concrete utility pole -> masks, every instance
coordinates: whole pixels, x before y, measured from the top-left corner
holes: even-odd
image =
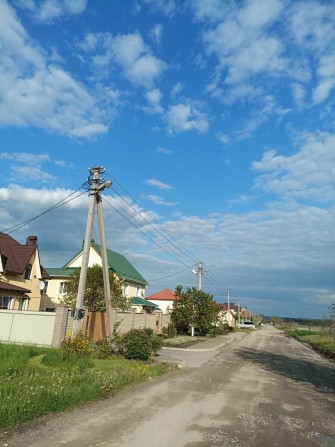
[[[112,336],[111,321],[111,307],[110,292],[109,275],[106,248],[101,199],[100,192],[104,189],[110,187],[112,183],[110,181],[105,182],[100,178],[100,174],[104,172],[104,168],[100,167],[95,167],[90,169],[90,176],[88,181],[91,186],[90,195],[89,208],[87,220],[80,275],[76,303],[76,307],[74,313],[73,335],[77,334],[81,328],[81,319],[83,318],[84,312],[83,308],[88,266],[91,240],[92,234],[95,208],[97,205],[98,214],[99,228],[104,284],[105,295],[108,326],[108,336]]]
[[[202,261],[199,261],[197,271],[193,270],[192,270],[194,274],[196,274],[198,277],[198,290],[202,290],[202,280],[203,272],[208,272],[208,269],[204,270]]]
[[[238,298],[238,322],[240,325],[241,320],[240,322],[240,301]]]
[[[230,315],[231,317],[230,312],[230,290],[228,287],[227,292],[227,315],[228,325],[230,328]]]

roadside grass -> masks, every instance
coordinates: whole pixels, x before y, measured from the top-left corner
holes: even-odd
[[[175,368],[168,364],[151,361],[127,360],[121,356],[113,355],[105,359],[98,359],[91,356],[64,358],[60,349],[47,348],[32,346],[0,344],[0,427],[7,427],[27,422],[45,414],[62,411],[87,402],[109,397],[114,395],[127,387],[136,385],[141,382],[149,381]]]
[[[314,330],[294,328],[285,326],[280,328],[285,331],[289,335],[304,343],[306,343],[312,347],[315,350],[330,358],[335,358],[335,340],[330,336],[326,334],[321,330]]]
[[[186,336],[175,336],[177,337],[169,338],[165,339],[163,342],[163,346],[171,347],[172,346],[179,346],[191,343],[194,343],[200,340],[199,339],[198,337]]]

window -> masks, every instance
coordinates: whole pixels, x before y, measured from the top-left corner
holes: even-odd
[[[44,281],[44,285],[43,294],[46,294],[47,293],[48,285],[48,281]]]
[[[124,285],[124,295],[125,295],[127,296],[129,292],[129,285],[130,284],[126,283]]]
[[[136,296],[139,297],[143,297],[142,287],[141,289],[141,287],[137,287]]]
[[[19,303],[19,310],[24,311],[28,310],[28,306],[29,300],[28,298],[22,298]]]
[[[7,296],[0,296],[0,309],[4,309],[6,310],[11,309],[12,298]]]
[[[58,295],[65,295],[67,292],[67,283],[63,281],[61,282],[59,282],[58,293]]]
[[[25,271],[24,278],[25,279],[31,279],[32,265],[30,264],[28,264]]]

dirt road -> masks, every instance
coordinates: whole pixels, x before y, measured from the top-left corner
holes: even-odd
[[[106,447],[208,447],[212,446],[237,447],[310,447],[314,446],[335,447],[335,365],[294,340],[285,337],[283,333],[269,326],[257,331],[253,331],[245,337],[219,349],[216,355],[198,367],[185,367],[177,373],[121,394],[117,397],[56,416],[41,419],[37,425],[12,433],[8,433],[5,443],[9,447]]]

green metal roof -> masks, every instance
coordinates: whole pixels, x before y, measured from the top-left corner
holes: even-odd
[[[131,304],[134,305],[140,305],[148,307],[152,307],[155,309],[160,310],[159,306],[145,299],[139,297],[135,297],[131,299]]]
[[[107,260],[109,269],[116,274],[121,279],[125,278],[125,280],[133,281],[140,284],[145,285],[149,284],[142,276],[124,256],[111,250],[107,249]],[[101,258],[101,246],[97,244],[92,239],[91,246],[99,255]],[[72,260],[76,258],[82,251],[81,251],[71,259],[68,263],[64,265],[63,269],[69,269],[69,264],[71,264]],[[47,269],[48,272],[53,269]]]

